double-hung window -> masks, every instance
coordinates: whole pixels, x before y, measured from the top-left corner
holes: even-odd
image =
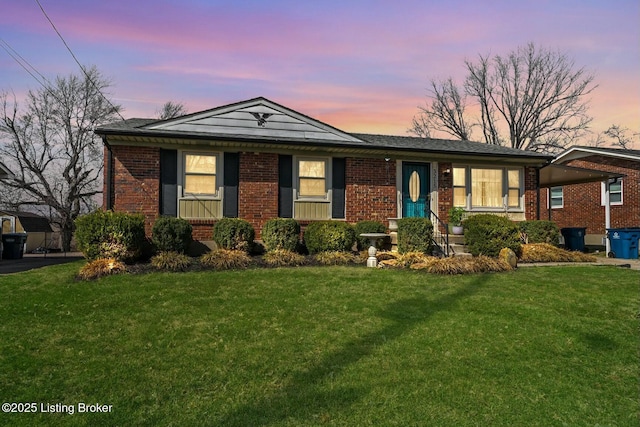
[[[217,165],[218,167],[217,155],[213,154],[184,154],[184,176],[183,195],[187,197],[190,196],[215,196],[218,194],[217,181]]]
[[[619,179],[609,183],[609,199],[610,205],[623,205],[623,180]],[[605,183],[601,183],[601,204],[604,205],[605,203],[605,192],[606,190]]]
[[[549,188],[550,194],[550,206],[552,209],[556,209],[563,208],[563,189],[562,185],[557,187],[553,187]]]
[[[327,191],[327,161],[323,159],[298,159],[298,198],[325,198]]]

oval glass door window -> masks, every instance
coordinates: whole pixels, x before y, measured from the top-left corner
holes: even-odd
[[[415,203],[417,202],[420,196],[420,177],[417,171],[413,171],[410,176],[409,181],[409,195],[412,202]]]

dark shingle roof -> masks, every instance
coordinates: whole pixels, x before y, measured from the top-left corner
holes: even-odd
[[[401,150],[420,151],[455,154],[487,155],[505,157],[513,156],[514,157],[551,158],[552,156],[534,152],[519,150],[502,146],[470,141],[451,140],[427,138],[402,136],[367,134],[351,134],[361,139],[369,142],[381,148],[389,148]]]
[[[535,152],[520,150],[502,146],[470,141],[449,140],[404,136],[351,133],[351,135],[361,140],[363,143],[343,142],[313,141],[307,140],[298,142],[303,144],[315,143],[325,145],[372,149],[377,150],[395,150],[412,152],[437,153],[456,155],[468,155],[506,157],[537,159],[548,161],[552,156]],[[211,138],[221,137],[227,140],[234,139],[226,135],[218,135],[210,133],[199,135],[193,133],[175,132],[171,133],[147,128],[147,126],[158,121],[154,119],[133,118],[99,127],[96,132],[103,135],[116,135],[120,134],[134,136],[150,136],[184,138],[188,137]],[[283,140],[270,142],[296,143],[296,141]],[[252,138],[241,136],[236,139],[245,141]],[[257,137],[254,141],[260,141]]]
[[[27,212],[7,211],[0,211],[5,214],[10,216],[14,216],[18,218],[25,232],[53,232],[50,224],[48,219],[37,214]]]

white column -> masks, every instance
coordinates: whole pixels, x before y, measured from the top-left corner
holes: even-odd
[[[605,208],[605,245],[606,247],[605,254],[607,257],[610,251],[611,251],[610,242],[606,235],[606,230],[611,227],[610,210],[610,195],[609,184],[610,184],[609,180],[604,181],[605,192],[604,196]]]

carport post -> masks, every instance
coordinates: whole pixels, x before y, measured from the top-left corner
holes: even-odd
[[[605,208],[605,254],[607,257],[611,250],[610,243],[607,234],[607,230],[611,228],[610,207],[610,180],[604,181],[605,192],[604,196]],[[613,180],[617,182],[617,178]]]

